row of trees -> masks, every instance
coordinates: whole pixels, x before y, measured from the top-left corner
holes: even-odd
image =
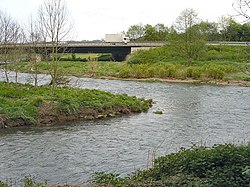
[[[183,10],[176,20],[174,25],[169,28],[162,24],[158,24],[154,26],[148,25],[133,25],[128,29],[127,34],[132,40],[137,41],[168,41],[171,47],[180,54],[185,55],[187,60],[187,64],[190,65],[193,59],[199,56],[204,51],[206,42],[209,41],[250,41],[250,16],[246,13],[250,8],[250,0],[236,0],[233,6],[240,16],[244,16],[246,19],[244,25],[237,22],[231,17],[221,17],[218,23],[203,22],[198,16],[198,13],[192,9],[187,9]]]
[[[38,16],[33,20],[32,15],[28,23],[25,27],[21,27],[19,23],[6,13],[0,10],[0,62],[3,63],[6,81],[9,82],[8,71],[8,64],[18,62],[24,58],[30,61],[31,67],[34,73],[35,85],[37,87],[37,75],[38,69],[37,67],[40,56],[37,55],[37,53],[42,54],[42,56],[47,57],[49,56],[50,60],[48,62],[50,68],[48,69],[52,79],[51,85],[53,90],[56,88],[59,77],[58,68],[59,57],[58,52],[60,47],[62,47],[62,43],[70,32],[72,28],[72,23],[69,19],[69,13],[66,5],[64,1],[60,0],[44,0],[43,4],[39,7],[38,12]],[[16,74],[16,83],[17,81],[17,72]]]
[[[203,21],[199,19],[196,11],[192,10],[192,15],[188,16],[195,16],[195,23],[191,25],[200,31],[200,33],[204,35],[205,39],[209,41],[250,41],[250,22],[240,23],[236,21],[233,17],[227,16],[223,16],[216,22]],[[153,26],[149,24],[144,25],[142,24],[133,25],[129,27],[126,33],[133,41],[168,41],[172,34],[182,32],[182,29],[178,27],[180,21],[177,17],[175,24],[170,27],[163,24],[157,24]]]

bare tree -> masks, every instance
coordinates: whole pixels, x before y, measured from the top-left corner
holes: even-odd
[[[242,16],[244,17],[246,22],[250,20],[250,0],[235,0],[234,4],[233,2],[233,7],[238,14],[237,16]]]
[[[14,52],[12,51],[16,50],[16,45],[18,42],[18,36],[20,31],[20,27],[12,18],[12,17],[5,13],[1,12],[0,13],[0,31],[1,35],[0,36],[1,56],[1,60],[3,61],[4,65],[4,70],[5,74],[6,82],[9,82],[8,71],[8,64],[12,58],[11,51]]]
[[[241,16],[245,18],[245,22],[249,22],[250,20],[250,0],[235,0],[234,4],[233,2],[233,7],[238,14],[237,16]],[[250,74],[250,66],[248,65],[246,65],[242,70],[248,77]]]
[[[44,0],[43,5],[40,6],[39,11],[39,17],[40,31],[42,34],[43,39],[45,44],[49,44],[50,54],[50,59],[49,66],[50,64],[50,69],[49,69],[52,80],[52,91],[56,88],[59,77],[58,70],[58,64],[60,59],[59,54],[60,47],[62,47],[63,42],[72,29],[72,24],[69,19],[69,13],[67,9],[67,7],[64,1],[60,0]]]
[[[11,29],[12,33],[11,35],[12,35],[11,43],[10,58],[11,63],[15,63],[16,64],[20,62],[23,57],[23,45],[25,42],[25,36],[24,31],[21,27],[17,22],[14,22]],[[18,77],[19,67],[20,66],[16,65],[14,71],[15,69],[15,80],[16,84],[18,81]]]
[[[28,56],[28,60],[29,60],[34,79],[34,84],[36,88],[38,84],[38,64],[41,60],[41,55],[39,54],[43,51],[41,50],[39,50],[39,44],[43,41],[42,39],[42,35],[40,34],[39,25],[37,21],[32,18],[32,16],[31,15],[29,22],[29,27],[27,30],[28,34],[27,37],[27,41],[29,45]]]

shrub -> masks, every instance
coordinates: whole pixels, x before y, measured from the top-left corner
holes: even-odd
[[[188,67],[186,70],[186,74],[188,78],[198,79],[202,76],[202,72],[201,68],[197,67]]]
[[[177,66],[172,64],[167,65],[165,66],[166,70],[166,71],[165,74],[166,72],[165,76],[171,78],[175,78],[177,75]]]
[[[131,66],[129,66],[126,64],[122,66],[119,71],[118,76],[122,78],[126,78],[131,77],[131,70],[132,72]]]
[[[147,50],[139,50],[131,54],[128,60],[128,63],[131,64],[144,64],[148,63],[151,64],[159,62],[159,56],[157,50],[151,49]]]
[[[209,65],[205,65],[202,67],[204,71],[205,75],[207,78],[218,79],[223,79],[223,78],[225,74],[226,73],[222,70],[220,65],[214,64],[207,64]]]

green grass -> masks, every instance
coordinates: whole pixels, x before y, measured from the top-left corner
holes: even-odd
[[[41,182],[30,176],[28,177],[24,177],[26,178],[22,179],[21,184],[19,184],[20,186],[29,187],[46,187],[47,185],[47,181],[45,181]],[[0,179],[0,187],[11,187],[16,186],[15,182],[10,179],[6,179],[5,181],[1,181]]]
[[[235,74],[234,80],[236,77],[237,73],[242,72],[241,76],[247,76],[247,74],[244,74],[241,70],[247,65],[243,64],[232,63],[231,61],[225,62],[210,61],[205,63],[201,61],[197,61],[191,66],[187,66],[183,64],[179,63],[166,62],[162,63],[146,64],[133,64],[129,65],[125,64],[121,67],[119,71],[118,76],[124,78],[159,78],[184,79],[209,80],[213,79],[226,80],[230,79]]]
[[[250,64],[242,62],[241,63],[233,61],[201,61],[195,60],[191,66],[186,66],[183,61],[171,62],[165,62],[149,64],[129,64],[125,62],[70,62],[64,61],[60,62],[58,70],[60,74],[65,76],[70,75],[79,77],[90,76],[98,77],[103,76],[109,76],[121,78],[160,78],[183,79],[188,79],[205,80],[209,79],[230,80],[248,80],[250,76]],[[13,70],[17,69],[18,71],[23,72],[32,73],[30,63],[26,62],[21,62],[17,64],[13,64],[9,65],[9,69]],[[40,62],[38,66],[38,73],[49,73],[49,65],[45,62]]]
[[[56,112],[68,113],[72,113],[77,112],[82,109],[92,109],[100,111],[104,111],[113,107],[123,107],[129,109],[133,112],[137,112],[146,111],[149,107],[149,102],[143,99],[139,99],[135,97],[130,97],[124,94],[122,95],[115,95],[107,92],[96,90],[81,89],[66,87],[58,87],[54,93],[51,92],[51,88],[48,86],[43,86],[36,88],[30,85],[26,85],[10,83],[0,83],[0,114],[12,119],[22,119],[30,121],[34,123],[36,122],[38,115],[38,107],[42,104],[47,103],[51,104]]]
[[[154,166],[147,170],[138,171],[128,177],[120,177],[118,174],[99,172],[94,175],[94,183],[101,186],[101,184],[119,186],[142,187],[155,187],[153,186],[162,187],[168,186],[170,187],[175,186],[211,187],[209,186],[218,187],[222,187],[226,186],[235,187],[244,186],[246,187],[250,185],[250,144],[243,146],[238,146],[230,144],[223,145],[216,145],[211,148],[195,146],[189,149],[182,148],[178,153],[173,153],[159,158],[154,161]]]
[[[85,59],[83,58],[88,59],[89,57],[92,58],[97,58],[102,54],[89,53],[85,54],[87,53],[73,53],[77,59],[78,58]],[[66,53],[61,56],[63,58],[72,58],[72,53]]]
[[[93,67],[92,69],[93,63],[94,63],[95,69],[94,67],[94,72],[96,76],[116,76],[119,71],[119,70],[123,63],[116,62],[80,62],[64,61],[60,61],[59,64],[58,70],[60,74],[66,76],[71,76],[69,75],[80,77],[89,76],[93,74]],[[11,64],[7,67],[11,70],[17,70],[20,72],[33,73],[31,64],[28,62],[20,62],[15,64]],[[43,73],[48,74],[49,72],[49,64],[43,61],[38,63],[38,73]]]

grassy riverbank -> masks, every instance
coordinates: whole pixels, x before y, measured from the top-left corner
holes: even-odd
[[[243,146],[237,146],[230,144],[223,145],[216,145],[212,148],[200,147],[195,146],[190,149],[182,149],[177,153],[173,153],[159,158],[154,161],[154,166],[150,169],[137,172],[128,177],[123,178],[116,174],[109,174],[101,172],[95,174],[94,179],[94,183],[98,186],[105,186],[120,187],[124,186],[131,187],[167,187],[180,186],[209,187],[211,186],[216,187],[240,187],[238,186],[246,187],[250,185],[250,144]]]
[[[126,114],[145,111],[151,106],[151,101],[134,97],[130,97],[126,94],[120,95],[115,95],[107,92],[96,90],[81,89],[66,87],[58,87],[54,93],[51,92],[51,88],[48,86],[43,86],[36,88],[30,85],[0,83],[0,124],[1,128],[12,126],[16,126],[36,124],[46,124],[57,123],[74,120],[87,119],[92,119],[118,115],[121,114]]]
[[[246,145],[237,146],[232,144],[215,145],[211,148],[197,146],[187,149],[182,148],[179,152],[170,154],[156,159],[152,168],[135,172],[127,177],[120,177],[119,174],[99,172],[94,174],[92,184],[80,185],[47,185],[47,182],[41,182],[31,177],[27,177],[23,179],[23,186],[30,187],[63,187],[61,186],[70,187],[78,187],[82,186],[97,187],[191,187],[246,187],[250,185],[250,142]],[[0,187],[8,187],[12,186],[7,179],[6,181],[0,181]]]
[[[247,86],[250,86],[250,51],[249,47],[231,46],[208,46],[206,50],[201,57],[194,59],[191,65],[187,65],[185,57],[177,54],[168,46],[163,46],[165,47],[156,48],[146,51],[139,51],[132,54],[127,62],[97,62],[93,61],[89,62],[70,61],[63,61],[59,63],[58,71],[60,75],[67,76],[71,75],[79,77],[111,78],[122,79],[152,79],[160,81],[175,81],[198,82],[196,81],[205,82],[230,83],[232,82]],[[30,62],[22,62],[14,64],[9,64],[9,70],[16,70],[20,72],[35,73],[31,71],[33,68]],[[45,62],[40,62],[38,65],[38,73],[49,73],[49,65]]]

